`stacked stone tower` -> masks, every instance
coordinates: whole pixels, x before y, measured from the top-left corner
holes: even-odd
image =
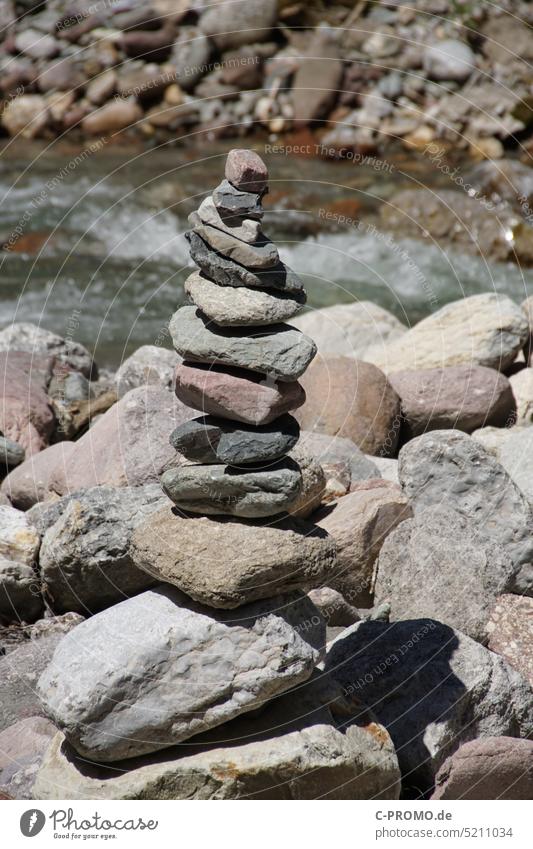
[[[193,463],[166,471],[161,478],[164,490],[177,506],[187,512],[230,515],[258,520],[286,512],[301,494],[302,477],[298,464],[286,456],[299,438],[299,426],[289,412],[302,404],[306,396],[298,380],[316,354],[315,342],[285,322],[301,310],[306,298],[300,279],[281,262],[276,246],[261,232],[262,198],[268,190],[268,170],[258,155],[248,150],[232,150],[226,160],[225,179],[189,218],[192,229],[186,234],[192,257],[199,267],[188,279],[184,287],[193,305],[180,308],[169,322],[173,343],[183,360],[176,373],[176,393],[185,404],[205,414],[177,428],[170,437],[174,447]]]

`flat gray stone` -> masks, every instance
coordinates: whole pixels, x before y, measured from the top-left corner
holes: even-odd
[[[254,244],[249,244],[212,226],[202,223],[197,213],[192,213],[189,217],[189,222],[194,229],[195,233],[215,251],[225,257],[255,271],[270,268],[279,264],[279,256],[276,246],[265,237]]]
[[[239,326],[263,325],[280,323],[292,318],[304,307],[306,299],[304,292],[291,294],[265,290],[220,285],[208,279],[201,273],[195,272],[184,283],[185,291],[194,304],[210,319],[220,325]]]
[[[447,505],[466,518],[475,523],[478,540],[487,539],[501,545],[512,564],[514,569],[512,592],[533,596],[533,513],[530,503],[496,459],[476,440],[456,430],[431,432],[412,440],[400,450],[398,468],[400,483],[415,513],[431,506]]]
[[[79,754],[92,760],[111,762],[153,752],[171,746],[256,708],[310,677],[326,637],[323,622],[312,602],[298,593],[243,607],[237,613],[204,609],[173,587],[164,584],[90,618],[61,640],[47,669],[40,678],[38,688],[49,715]],[[306,630],[298,626],[315,617],[317,625]]]
[[[261,468],[244,471],[221,465],[185,466],[168,469],[161,477],[161,484],[165,493],[180,509],[189,512],[213,515],[230,515],[245,518],[261,518],[276,515],[286,511],[296,499],[302,487],[301,469],[292,461],[287,459]]]
[[[303,284],[296,274],[282,263],[265,270],[253,270],[233,261],[210,248],[208,244],[194,231],[187,231],[184,236],[189,241],[191,257],[207,277],[222,285],[237,287],[243,286],[278,289],[287,292],[302,292]]]
[[[198,209],[197,213],[201,221],[247,243],[252,243],[256,242],[260,234],[260,221],[249,218],[230,218],[225,221],[221,216],[211,196],[209,196],[203,200]]]
[[[287,414],[275,420],[272,424],[260,427],[238,423],[210,416],[200,417],[177,427],[170,436],[170,441],[174,448],[191,461],[204,464],[221,463],[236,466],[243,464],[264,462],[278,459],[288,453],[297,443],[299,436],[299,426],[293,417]]]
[[[139,568],[143,569],[155,579],[174,585],[199,602],[215,608],[234,608],[262,598],[268,598],[297,589],[309,589],[325,582],[335,566],[336,546],[326,532],[305,521],[286,518],[273,522],[249,521],[201,516],[180,517],[173,508],[167,507],[140,524],[132,537],[132,557]]]
[[[226,221],[230,221],[244,217],[257,220],[261,220],[264,214],[261,202],[261,194],[257,193],[242,191],[232,186],[230,182],[225,179],[214,190],[212,196],[215,206],[220,216]]]
[[[187,361],[231,366],[265,374],[280,381],[291,382],[297,380],[305,371],[315,355],[316,347],[311,339],[289,325],[282,324],[270,326],[265,330],[249,330],[237,328],[223,328],[203,318],[195,306],[187,306],[179,309],[172,317],[169,327],[175,350]]]

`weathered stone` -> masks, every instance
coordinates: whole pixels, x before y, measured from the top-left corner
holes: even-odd
[[[443,764],[436,777],[435,790],[431,798],[435,800],[530,800],[533,793],[533,741],[517,739],[510,737],[500,736],[476,740],[465,743],[449,758]]]
[[[25,460],[25,451],[23,447],[16,442],[0,435],[0,464],[7,468],[12,468],[19,465]]]
[[[194,88],[196,84],[209,68],[208,64],[212,50],[212,45],[210,41],[197,27],[189,26],[180,26],[177,37],[174,42],[169,62],[174,68],[176,81],[183,90],[188,91]]]
[[[28,456],[37,452],[48,445],[55,426],[55,418],[47,394],[47,387],[52,375],[54,363],[53,358],[36,356],[26,352],[9,350],[0,352],[0,377],[1,381],[0,400],[0,432],[6,437],[18,443],[25,449]]]
[[[401,421],[400,412],[400,399],[382,372],[371,364],[345,357],[317,357],[303,378],[302,384],[306,393],[306,403],[296,415],[303,429],[349,438],[364,452],[370,454],[394,454],[397,443]]]
[[[533,684],[533,599],[510,594],[505,594],[496,599],[491,611],[487,624],[487,631],[489,635],[489,649],[504,657],[507,662]]]
[[[57,612],[75,611],[86,615],[122,601],[126,597],[144,590],[153,583],[144,572],[136,568],[129,553],[129,545],[133,530],[142,520],[162,507],[167,502],[157,484],[151,484],[143,487],[96,487],[65,498],[53,508],[58,519],[44,533],[39,557],[41,574],[51,606]]]
[[[191,420],[175,429],[170,436],[170,441],[174,448],[190,460],[197,463],[221,463],[236,466],[244,464],[265,462],[278,459],[289,452],[295,445],[299,437],[299,426],[292,416],[286,414],[269,425],[259,427],[233,423],[214,417],[203,417]]]
[[[417,788],[417,794],[431,788],[435,775],[445,760],[463,743],[472,739],[504,735],[528,738],[533,733],[533,693],[524,679],[501,658],[462,633],[431,619],[419,619],[393,623],[370,621],[357,623],[344,631],[333,643],[326,658],[326,669],[342,686],[345,694],[358,697],[366,704],[371,704],[380,722],[387,727],[395,745],[404,779],[404,789]]]
[[[99,74],[88,83],[86,90],[86,96],[89,101],[95,105],[100,106],[110,99],[116,90],[117,82],[117,74],[113,69],[109,69]]]
[[[0,351],[24,351],[33,355],[53,356],[57,360],[90,378],[95,378],[97,370],[90,352],[80,343],[62,337],[37,325],[29,323],[14,323],[9,325],[0,332]]]
[[[213,192],[212,197],[213,202],[219,215],[228,226],[232,226],[240,221],[243,217],[260,221],[264,214],[261,202],[261,195],[254,193],[245,191],[241,191],[232,186],[227,180],[223,180]]]
[[[198,215],[203,222],[247,243],[253,243],[257,241],[260,236],[260,221],[249,218],[237,218],[226,221],[221,217],[212,197],[208,196],[201,203],[197,211]]]
[[[170,389],[173,384],[173,372],[180,359],[175,352],[155,345],[144,345],[139,348],[122,363],[115,376],[115,381],[119,398],[123,397],[127,392],[142,385],[153,384]]]
[[[470,77],[476,66],[476,58],[471,48],[465,43],[455,39],[446,39],[426,46],[424,53],[424,69],[430,78],[439,81],[454,81],[464,83]]]
[[[311,124],[327,116],[336,102],[343,77],[343,63],[339,57],[337,48],[319,37],[315,39],[310,51],[310,55],[304,57],[295,73],[290,93],[294,114],[294,119],[297,124]]]
[[[190,365],[181,363],[175,370],[175,390],[178,397],[183,403],[204,413],[259,426],[271,423],[279,416],[302,405],[305,400],[305,393],[300,383],[296,382],[287,383],[271,380],[249,371],[212,366]]]
[[[0,506],[0,557],[30,566],[35,562],[39,546],[39,537],[35,530],[28,522],[24,513],[11,507],[5,506]]]
[[[420,511],[414,518],[403,522],[390,533],[380,550],[373,582],[375,604],[389,603],[391,620],[402,620],[426,617],[439,619],[442,623],[461,630],[474,639],[484,644],[488,642],[487,621],[488,613],[497,596],[506,591],[513,579],[514,569],[504,551],[492,541],[477,538],[477,526],[443,504]]]
[[[378,305],[368,301],[359,301],[348,304],[339,304],[307,312],[297,317],[292,324],[314,339],[320,354],[363,358],[369,348],[376,345],[377,338],[383,346],[403,335],[407,329],[393,314]]]
[[[258,154],[251,150],[247,149],[231,149],[227,156],[225,166],[225,178],[234,186],[240,190],[255,193],[262,193],[268,186],[268,171],[265,164]]]
[[[31,791],[39,768],[52,739],[57,732],[53,724],[45,718],[40,716],[30,716],[3,730],[0,734],[0,791],[8,794],[12,799],[32,799]]]
[[[373,489],[363,489],[352,492],[324,507],[313,515],[314,522],[333,538],[337,547],[337,561],[334,575],[328,580],[328,586],[339,591],[352,606],[369,606],[372,578],[375,561],[385,540],[395,527],[413,514],[406,500],[397,488],[380,487]]]
[[[373,362],[386,372],[439,368],[460,365],[478,365],[503,371],[512,364],[519,350],[523,347],[528,335],[527,319],[518,306],[506,296],[493,293],[472,296],[450,303],[418,323],[397,340],[390,343],[383,349],[369,350],[365,356],[366,360]]]
[[[259,715],[252,718],[242,715],[224,726],[224,741],[220,740],[220,731],[214,730],[157,756],[130,761],[125,769],[113,770],[81,760],[60,734],[56,736],[38,775],[33,795],[41,799],[63,798],[144,799],[351,799],[397,799],[400,791],[399,772],[396,755],[388,734],[369,711],[349,702],[332,687],[323,693],[311,682],[273,700]]]
[[[513,565],[514,573],[512,591],[528,595],[533,594],[533,516],[530,504],[499,463],[474,439],[456,430],[448,431],[435,431],[412,440],[399,453],[399,476],[402,487],[415,513],[432,506],[448,505],[461,515],[475,523],[479,540],[488,539],[500,545]]]
[[[161,477],[161,484],[165,493],[179,508],[188,512],[216,515],[230,515],[245,518],[262,518],[285,512],[294,502],[302,488],[302,477],[298,465],[288,459],[267,466],[246,470],[241,470],[222,465],[184,466],[168,469]]]
[[[298,446],[290,452],[289,457],[297,463],[301,473],[301,489],[296,499],[292,502],[287,511],[292,516],[307,519],[321,504],[326,488],[327,481],[325,473],[315,458],[307,454]]]
[[[196,306],[210,319],[220,325],[241,326],[276,324],[291,318],[302,309],[305,303],[304,293],[287,294],[287,293],[241,287],[232,287],[220,285],[204,277],[201,273],[195,272],[184,283],[185,291]]]
[[[507,430],[508,435],[506,439],[502,440],[498,449],[497,459],[510,477],[532,504],[533,503],[533,428],[524,427],[522,428],[512,428]]]
[[[516,417],[517,423],[525,423],[529,424],[533,423],[533,368],[525,368],[508,378],[510,383],[516,405]]]
[[[175,349],[187,361],[215,364],[247,369],[265,374],[284,382],[292,382],[302,375],[315,355],[316,349],[312,340],[289,325],[270,325],[267,330],[253,330],[234,328],[223,328],[203,318],[200,312],[193,306],[180,308],[171,319],[169,327]]]
[[[244,286],[276,289],[290,293],[300,293],[303,288],[303,284],[296,274],[282,263],[264,270],[247,268],[211,249],[207,243],[194,231],[187,231],[185,236],[189,243],[191,257],[208,278],[222,285],[239,287]]]
[[[16,623],[33,621],[41,615],[43,610],[43,602],[41,589],[38,578],[32,566],[14,560],[10,560],[0,554],[0,616],[4,621]]]
[[[127,99],[115,99],[109,102],[84,118],[81,125],[84,132],[90,135],[98,135],[116,132],[133,126],[143,118],[143,112],[134,97]]]
[[[496,371],[485,367],[464,365],[438,369],[411,370],[395,372],[389,375],[389,381],[399,396],[406,427],[406,433],[409,438],[431,430],[454,428],[469,433],[478,428],[487,425],[502,427],[513,419],[515,410],[514,398],[508,378]]]
[[[320,612],[326,623],[327,627],[347,627],[362,619],[357,609],[348,603],[338,591],[326,586],[313,589],[307,594]]]
[[[237,6],[229,6],[225,3],[219,1],[205,11],[200,19],[199,25],[202,32],[212,40],[220,50],[226,50],[261,41],[267,40],[277,19],[278,5],[277,0],[249,0],[244,4]]]
[[[398,467],[398,463],[397,459],[384,457],[370,456],[367,458],[374,463],[378,470],[379,475],[385,480],[392,482],[399,485]]]
[[[329,501],[345,494],[349,491],[352,483],[381,477],[377,465],[379,458],[367,457],[350,439],[309,431],[301,430],[298,448],[302,453],[312,456],[321,466],[326,476],[326,485],[323,500]]]
[[[87,620],[61,641],[47,670],[40,677],[39,690],[48,713],[79,754],[96,761],[110,762],[156,751],[196,735],[251,710],[309,678],[319,657],[325,635],[323,623],[312,603],[300,593],[242,607],[238,613],[203,609],[174,588],[164,585],[123,602]],[[319,624],[306,630],[298,626],[315,616]],[[82,654],[86,662],[78,663]]]
[[[49,121],[49,114],[45,98],[39,95],[29,94],[23,94],[9,101],[4,109],[1,118],[2,123],[10,136],[16,137],[20,136],[27,139],[33,139],[42,135]]]
[[[325,532],[302,520],[282,519],[274,523],[241,521],[223,518],[181,517],[167,507],[137,526],[132,538],[132,556],[135,563],[154,578],[174,585],[199,602],[217,608],[234,608],[258,599],[267,598],[299,588],[306,589],[326,581],[335,564],[335,545]]]
[[[54,444],[31,456],[7,476],[2,483],[0,491],[7,495],[13,505],[19,509],[26,510],[38,502],[45,501],[63,494],[66,490],[66,483],[65,478],[67,466],[71,462],[76,446],[74,442],[65,441]]]
[[[261,238],[256,244],[249,244],[215,227],[202,223],[197,213],[192,213],[189,217],[189,223],[194,228],[194,232],[213,250],[230,260],[258,272],[270,268],[279,264],[279,254],[274,244],[265,237]]]

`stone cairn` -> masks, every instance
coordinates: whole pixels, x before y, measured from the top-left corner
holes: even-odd
[[[232,150],[226,160],[225,179],[189,218],[192,229],[186,234],[192,258],[200,268],[187,279],[184,287],[193,305],[180,308],[169,323],[175,350],[184,358],[176,373],[176,393],[185,404],[206,414],[178,427],[171,435],[171,443],[193,464],[166,471],[161,478],[164,491],[179,508],[192,513],[223,514],[256,519],[277,515],[289,510],[301,493],[302,477],[298,464],[286,456],[299,439],[299,425],[289,411],[301,406],[306,397],[298,380],[317,352],[312,339],[284,322],[300,311],[307,299],[300,279],[281,262],[276,246],[261,232],[260,223],[263,216],[262,198],[268,190],[268,170],[259,156],[250,150]]]
[[[136,566],[157,580],[154,586],[87,619],[62,639],[38,686],[46,711],[60,730],[42,764],[35,787],[36,798],[257,798],[396,798],[399,792],[399,773],[394,749],[383,728],[377,736],[375,722],[327,676],[313,674],[324,653],[326,630],[324,619],[305,591],[327,583],[336,565],[336,544],[321,528],[286,513],[305,495],[300,464],[287,455],[299,438],[299,427],[289,412],[305,400],[298,380],[315,354],[315,343],[285,322],[306,302],[302,284],[280,261],[276,247],[260,233],[261,199],[267,189],[267,169],[257,154],[234,149],[227,158],[225,180],[191,217],[190,252],[200,268],[185,283],[194,305],[180,308],[171,320],[171,335],[183,361],[177,368],[177,395],[204,415],[176,428],[170,439],[181,455],[178,465],[162,474],[162,485],[172,502],[139,523],[131,538],[130,555]]]

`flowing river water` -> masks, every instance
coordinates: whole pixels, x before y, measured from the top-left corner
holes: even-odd
[[[191,269],[186,240],[187,216],[222,179],[226,146],[216,145],[184,150],[173,146],[151,149],[99,146],[78,148],[59,142],[52,147],[8,144],[0,153],[0,238],[12,248],[0,254],[0,326],[16,321],[32,321],[91,347],[99,364],[113,367],[141,344],[168,344],[166,325],[170,316],[184,298],[182,284]],[[401,188],[449,186],[445,178],[421,158],[405,155],[390,162],[359,162],[292,156],[271,152],[265,156],[272,176],[263,229],[279,246],[282,259],[305,279],[311,308],[358,300],[371,300],[393,311],[403,322],[412,323],[447,302],[478,292],[498,290],[520,301],[533,291],[533,269],[522,269],[510,263],[489,263],[485,258],[449,250],[431,240],[392,238],[379,228],[379,208]]]

